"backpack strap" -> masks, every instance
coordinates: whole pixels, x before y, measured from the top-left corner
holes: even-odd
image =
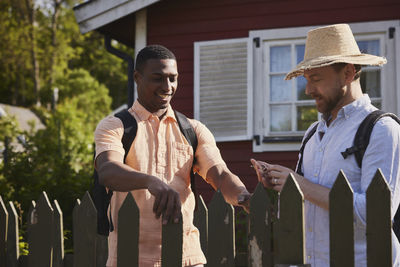
[[[296,169],[296,173],[301,174],[299,175],[304,176],[304,174],[302,171],[303,155],[305,147],[307,143],[315,133],[317,129],[318,125],[318,123],[316,123],[313,127],[308,133],[306,137],[304,139],[302,143],[301,147],[299,151],[300,157],[297,164]]]
[[[193,167],[196,161],[195,154],[197,148],[198,142],[196,134],[194,130],[187,117],[183,114],[175,110],[175,115],[180,129],[182,133],[185,137],[189,144],[192,146],[194,155],[193,156],[193,162],[192,167],[190,173],[190,179],[191,189],[195,196],[196,200],[196,207],[197,205],[197,194],[195,186],[195,175],[193,171]]]
[[[123,136],[121,142],[122,140],[123,147],[125,151],[124,160],[124,162],[132,144],[134,139],[135,139],[137,130],[137,122],[136,120],[130,113],[127,109],[125,109],[115,114],[114,116],[118,118],[122,121],[124,127],[124,131]]]
[[[361,123],[357,131],[353,142],[353,146],[348,148],[341,153],[345,160],[349,155],[354,154],[358,165],[361,169],[363,157],[368,146],[370,138],[373,128],[377,121],[384,117],[390,117],[400,124],[400,120],[396,115],[379,110],[375,110],[368,115]]]

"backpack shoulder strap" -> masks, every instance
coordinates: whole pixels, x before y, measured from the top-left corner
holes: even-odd
[[[362,167],[362,160],[369,143],[370,138],[373,128],[377,121],[384,117],[390,117],[400,124],[399,118],[395,115],[391,113],[385,112],[381,110],[375,110],[368,115],[361,123],[357,131],[353,142],[353,146],[348,148],[343,152],[341,152],[343,158],[348,158],[346,157],[354,153],[357,163],[360,168]]]
[[[301,169],[302,169],[302,165],[303,157],[304,150],[307,143],[315,133],[319,123],[316,123],[313,127],[308,133],[306,137],[304,139],[302,143],[301,147],[299,151],[300,157],[297,164],[296,169],[296,173],[297,173],[303,176],[304,174]]]
[[[118,118],[122,121],[124,128],[124,132],[121,142],[122,140],[123,147],[125,151],[124,160],[124,162],[129,151],[132,143],[136,136],[137,128],[137,122],[135,118],[131,115],[127,109],[125,109],[115,114],[114,116]]]
[[[175,110],[175,115],[180,129],[182,133],[185,137],[189,144],[192,146],[193,150],[193,154],[194,154],[192,167],[190,173],[190,179],[191,189],[195,196],[196,202],[196,209],[197,207],[197,194],[195,184],[195,175],[193,171],[193,165],[194,165],[196,161],[195,154],[197,147],[198,143],[197,136],[194,130],[187,117],[183,114]]]
[[[182,133],[185,137],[188,142],[192,147],[193,148],[193,152],[195,153],[197,148],[198,142],[196,134],[194,130],[187,117],[183,114],[177,111],[175,111],[175,116],[176,116],[179,127]]]

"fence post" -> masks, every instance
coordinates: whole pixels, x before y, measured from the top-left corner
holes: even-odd
[[[183,232],[183,227],[182,216],[178,223],[175,223],[170,220],[166,225],[162,225],[162,237],[161,266],[163,267],[182,266],[182,254]]]
[[[197,198],[197,209],[194,213],[194,224],[198,229],[200,234],[200,238],[201,248],[206,258],[207,258],[208,235],[208,211],[207,207],[204,202],[202,196],[198,195]]]
[[[279,239],[277,240],[278,250],[278,259],[276,262],[281,263],[277,266],[304,266],[305,262],[305,247],[304,242],[305,238],[304,225],[304,200],[303,195],[293,175],[290,173],[280,194],[280,205],[278,227]]]
[[[209,226],[208,247],[207,251],[208,259],[207,267],[234,266],[235,250],[235,239],[234,210],[232,205],[226,203],[221,192],[218,190],[214,195],[209,205]]]
[[[73,239],[74,255],[73,259],[74,263],[74,267],[96,267],[96,250],[97,228],[97,212],[93,202],[88,192],[87,191],[82,199],[82,202],[78,201],[74,208],[73,215]]]
[[[13,202],[9,201],[8,212],[9,217],[8,218],[7,242],[6,253],[7,262],[6,266],[9,267],[17,267],[18,265],[19,253],[19,235],[18,216],[15,208]]]
[[[7,238],[8,218],[8,213],[5,205],[1,196],[0,197],[0,267],[6,267],[6,252]]]
[[[53,263],[52,267],[63,267],[64,251],[63,225],[63,214],[57,200],[54,200],[53,204],[54,216],[54,221],[53,228],[54,226],[53,234],[53,238],[52,242],[53,246]]]
[[[140,265],[138,265],[139,253],[139,249],[138,245],[139,241],[139,220],[140,218],[139,209],[130,191],[129,192],[119,210],[118,215],[118,232],[117,255],[118,255],[117,262],[118,267],[136,267]]]
[[[53,210],[49,201],[46,193],[43,191],[31,215],[34,219],[32,225],[32,227],[29,232],[30,236],[28,263],[29,266],[51,266],[52,262],[53,250],[52,244],[53,226]]]
[[[329,222],[330,226],[329,229],[330,233],[329,237],[330,241],[330,266],[335,267],[346,266],[350,267],[354,266],[354,225],[353,218],[354,220],[353,207],[353,191],[343,171],[340,171],[329,193]]]
[[[250,220],[249,226],[250,226],[248,247],[249,251],[248,255],[249,259],[249,266],[254,266],[273,267],[272,238],[272,204],[266,190],[260,182],[258,184],[250,201]]]
[[[367,242],[367,266],[379,266],[381,267],[392,266],[392,260],[391,225],[391,194],[389,186],[380,169],[378,169],[366,192],[366,203],[367,211],[366,209],[367,224],[366,228]]]

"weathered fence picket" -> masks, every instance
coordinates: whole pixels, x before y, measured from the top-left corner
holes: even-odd
[[[206,205],[204,202],[203,198],[199,195],[197,197],[197,208],[194,213],[194,218],[193,222],[194,224],[198,229],[201,234],[200,237],[200,241],[202,250],[206,257],[207,257],[208,236],[208,210]]]
[[[273,209],[272,211],[273,204],[264,187],[259,183],[256,188],[254,193],[250,201],[249,231],[249,265],[252,266],[273,267],[272,235],[272,225]]]
[[[139,217],[140,219],[139,209],[131,193],[129,192],[120,209],[118,215],[118,249],[117,253],[118,257],[118,267],[138,267],[139,251],[138,243],[139,241]],[[125,244],[131,244],[130,246],[126,246]]]
[[[28,266],[37,266],[50,267],[52,266],[53,246],[53,209],[49,201],[46,193],[42,192],[41,196],[37,202],[35,207],[31,216],[34,218],[34,222],[32,224],[32,228],[30,231],[30,242],[29,247]]]
[[[208,247],[207,251],[208,255],[208,267],[234,266],[235,249],[234,222],[234,210],[232,205],[226,203],[221,192],[217,191],[214,195],[209,205],[208,211],[209,215],[209,220],[208,227],[209,225]]]
[[[6,251],[8,223],[8,212],[1,196],[0,197],[0,267],[6,267]]]
[[[63,215],[60,207],[57,201],[58,200],[54,200],[52,207],[53,207],[53,238],[52,242],[53,248],[53,262],[52,267],[63,267],[64,252],[63,231]]]
[[[88,192],[86,192],[81,202],[78,200],[73,212],[73,235],[74,240],[73,244],[74,250],[74,267],[96,267],[96,251],[97,229],[97,212],[93,202]]]
[[[47,195],[43,191],[37,204],[33,201],[28,216],[27,240],[29,244],[29,256],[19,256],[18,228],[18,215],[11,200],[6,206],[0,196],[0,267],[35,267],[39,266],[66,267],[104,267],[107,256],[107,237],[97,235],[97,212],[87,191],[81,201],[77,199],[73,214],[73,234],[74,254],[64,254],[63,245],[63,225],[62,212],[56,200],[51,206]],[[248,266],[266,267],[301,266],[310,266],[305,264],[304,227],[304,201],[303,196],[293,176],[290,175],[279,197],[279,207],[276,196],[259,184],[250,200],[249,230],[248,237]],[[234,208],[225,202],[222,194],[218,190],[207,208],[200,196],[198,200],[198,207],[195,213],[194,222],[200,232],[201,244],[207,255],[208,267],[235,266]],[[378,169],[366,193],[367,249],[368,266],[392,266],[391,237],[390,190],[382,174]],[[329,194],[330,224],[330,246],[331,266],[354,266],[354,237],[353,220],[354,216],[353,191],[344,173],[340,172]],[[139,215],[139,210],[132,196],[129,192],[119,212],[118,228],[118,266],[138,266]],[[182,220],[178,224],[170,223],[162,226],[162,266],[182,266]]]
[[[18,216],[16,210],[14,206],[13,202],[9,201],[9,204],[7,208],[8,214],[8,225],[6,250],[7,254],[6,261],[6,266],[9,267],[18,267],[19,251],[19,237]]]
[[[391,217],[391,199],[390,195],[391,195],[390,189],[380,169],[378,169],[366,192],[366,203],[367,209],[366,213],[367,221],[366,233],[367,241],[367,266],[371,267],[375,266],[386,267],[392,266],[392,248],[391,237],[392,239],[391,230],[392,226]]]
[[[330,247],[330,267],[336,267],[346,266],[350,267],[354,266],[354,232],[353,209],[353,191],[344,173],[340,171],[335,182],[332,187],[329,194],[329,201]]]

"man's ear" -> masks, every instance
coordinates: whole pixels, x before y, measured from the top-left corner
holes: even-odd
[[[134,75],[134,80],[136,83],[137,85],[140,80],[142,78],[140,73],[136,70],[134,70],[133,77]]]
[[[353,64],[347,64],[344,69],[344,73],[345,81],[346,84],[350,84],[353,81],[356,74],[356,70]]]

